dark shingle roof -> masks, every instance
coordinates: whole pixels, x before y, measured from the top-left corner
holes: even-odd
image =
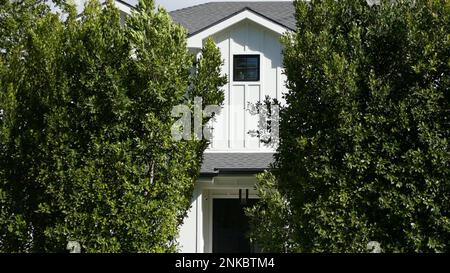
[[[204,153],[204,162],[201,169],[201,174],[209,174],[228,173],[251,172],[255,172],[262,171],[269,168],[269,166],[273,161],[273,153]]]
[[[246,9],[248,9],[261,15],[287,28],[294,30],[296,25],[294,13],[295,13],[294,7],[292,1],[274,1],[272,2],[212,2],[173,11],[170,14],[174,20],[183,26],[188,30],[189,35],[193,35],[205,29],[237,14]]]

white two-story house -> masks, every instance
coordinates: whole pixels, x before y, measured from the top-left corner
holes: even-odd
[[[210,148],[204,153],[204,162],[199,180],[196,185],[192,201],[192,206],[182,226],[178,240],[181,252],[196,253],[226,252],[230,253],[258,251],[250,243],[246,236],[248,228],[248,221],[244,213],[244,206],[253,204],[258,197],[255,190],[256,175],[268,168],[273,159],[274,150],[263,145],[257,137],[250,135],[249,131],[257,129],[258,117],[249,113],[249,104],[262,100],[267,96],[283,101],[282,97],[285,90],[285,78],[282,65],[282,46],[280,42],[280,36],[295,29],[294,7],[291,1],[277,2],[212,2],[174,11],[170,13],[174,21],[185,27],[188,32],[188,47],[195,54],[199,53],[207,37],[212,37],[220,49],[224,63],[221,71],[228,76],[228,83],[223,89],[225,96],[224,107],[213,126],[213,138]],[[117,5],[125,14],[133,8],[127,2],[116,0]]]
[[[222,70],[228,77],[229,83],[224,87],[225,97],[224,108],[214,124],[213,140],[210,148],[204,153],[204,162],[201,172],[201,177],[196,186],[190,211],[181,229],[179,242],[181,252],[199,253],[222,252],[248,252],[257,251],[245,236],[249,226],[243,210],[244,205],[252,205],[257,197],[255,190],[256,174],[266,169],[272,161],[274,151],[261,143],[258,138],[248,133],[257,128],[258,117],[251,114],[249,110],[249,104],[262,100],[267,96],[282,101],[282,96],[285,91],[285,79],[282,66],[282,48],[279,36],[295,28],[294,7],[292,2],[283,2],[214,2],[191,7],[171,12],[171,17],[189,31],[188,47],[194,52],[200,50],[206,38],[213,37],[221,52],[224,63]]]

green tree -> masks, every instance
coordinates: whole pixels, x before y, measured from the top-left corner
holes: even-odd
[[[379,241],[386,252],[450,252],[450,151],[449,146],[450,122],[450,2],[445,0],[381,1],[380,5],[368,5],[366,1],[342,0],[314,0],[309,3],[295,0],[297,31],[284,37],[284,63],[288,80],[287,106],[280,113],[280,142],[272,176],[266,175],[260,177],[259,190],[263,197],[261,203],[249,212],[254,228],[261,221],[277,227],[266,231],[256,228],[253,236],[267,251],[318,252],[364,252],[369,241]],[[288,239],[279,236],[274,230],[284,230]],[[278,211],[287,215],[280,220]]]
[[[111,0],[104,7],[96,0],[88,1],[82,15],[77,17],[75,7],[61,0],[60,7],[66,14],[65,19],[47,9],[43,3],[35,4],[45,12],[25,11],[19,18],[35,18],[23,34],[23,38],[11,44],[11,58],[2,58],[0,66],[2,93],[0,107],[4,112],[1,125],[0,192],[1,209],[0,250],[6,252],[63,252],[69,239],[80,242],[84,252],[175,252],[178,229],[189,207],[193,188],[199,173],[203,152],[207,145],[205,140],[177,141],[172,139],[171,128],[176,120],[171,114],[172,107],[181,104],[191,105],[192,95],[202,96],[205,104],[222,104],[223,95],[220,89],[226,79],[220,74],[221,54],[212,41],[208,41],[202,51],[202,56],[194,67],[194,58],[187,49],[186,31],[172,21],[165,9],[155,10],[152,0],[141,0],[135,10],[121,26],[120,14]],[[6,16],[13,16],[5,9]]]

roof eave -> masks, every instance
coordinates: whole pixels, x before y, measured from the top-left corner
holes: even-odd
[[[214,169],[214,171],[210,172],[204,172],[199,175],[202,177],[206,177],[210,178],[219,176],[220,175],[253,175],[257,174],[262,173],[267,170],[270,170],[270,168],[216,168],[218,169]]]

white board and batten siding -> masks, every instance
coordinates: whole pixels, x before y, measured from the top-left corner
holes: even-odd
[[[220,151],[221,152],[238,152],[242,151],[257,152],[267,152],[272,150],[261,143],[257,137],[248,134],[249,131],[257,129],[258,117],[249,113],[248,103],[256,103],[257,101],[264,100],[266,96],[277,99],[282,102],[282,95],[285,91],[285,76],[282,72],[282,50],[280,42],[280,35],[249,20],[245,20],[214,35],[213,38],[220,50],[224,61],[222,72],[228,76],[228,83],[224,87],[225,98],[223,110],[214,123],[213,128],[214,137],[208,152]],[[233,81],[233,59],[234,55],[260,55],[260,81],[254,82],[237,82]]]
[[[221,52],[224,63],[221,72],[228,77],[228,82],[223,88],[225,99],[223,108],[213,125],[213,139],[207,153],[221,152],[238,153],[273,152],[273,148],[269,148],[261,144],[259,139],[248,134],[250,130],[257,129],[258,117],[250,114],[248,110],[248,102],[253,103],[262,100],[267,96],[278,99],[284,105],[282,94],[286,93],[285,82],[282,65],[282,47],[280,41],[280,34],[250,20],[246,19],[221,30],[211,36],[215,41]],[[220,190],[228,192],[225,196],[237,198],[238,188],[253,188],[256,180],[253,175],[248,176],[215,177],[212,182],[209,177],[197,183],[192,201],[192,206],[180,230],[179,248],[182,253],[195,253],[212,252],[212,199],[216,191]],[[254,82],[233,82],[233,61],[234,55],[260,55],[260,81]],[[195,54],[200,52],[200,45],[196,43],[190,49]]]

